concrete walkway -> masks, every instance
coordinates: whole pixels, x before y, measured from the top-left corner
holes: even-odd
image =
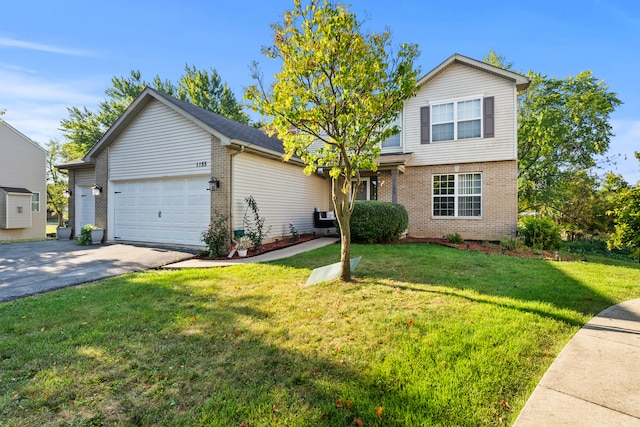
[[[617,426],[640,426],[640,298],[613,306],[603,311],[584,326],[563,349],[539,383],[514,424],[515,427],[562,426]]]
[[[287,258],[295,255],[339,242],[339,239],[327,237],[323,237],[317,239],[291,246],[282,249],[271,251],[261,255],[245,258],[236,258],[225,260],[215,260],[191,259],[169,264],[161,267],[165,269],[202,268],[222,267],[242,264],[264,262]]]

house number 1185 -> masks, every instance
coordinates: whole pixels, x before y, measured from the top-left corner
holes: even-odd
[[[207,165],[207,161],[199,161],[201,162],[196,162],[196,167],[206,167]]]

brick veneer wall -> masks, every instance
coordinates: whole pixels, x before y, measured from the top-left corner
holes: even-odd
[[[211,221],[215,220],[218,215],[223,215],[230,216],[231,194],[231,162],[230,158],[231,152],[226,146],[222,146],[220,139],[212,135],[211,138],[211,172],[212,176],[220,180],[220,185],[217,191],[211,192],[210,210],[211,214]],[[230,219],[228,217],[227,228],[231,229]]]
[[[452,233],[459,233],[464,239],[497,241],[503,236],[515,236],[517,229],[517,161],[503,161],[499,162],[473,163],[450,165],[407,167],[404,173],[398,173],[398,202],[404,205],[409,214],[409,223],[408,236],[415,237],[439,238]],[[462,218],[437,218],[432,216],[432,183],[434,174],[470,173],[482,172],[482,217],[470,219]],[[387,171],[380,171],[379,178],[378,200],[391,200],[391,173]]]
[[[103,188],[100,195],[95,197],[95,225],[100,228],[104,228],[104,239],[106,240],[108,225],[108,185],[109,179],[108,175],[109,171],[108,163],[109,153],[109,149],[107,148],[100,153],[96,159],[95,169],[96,177],[96,184]]]

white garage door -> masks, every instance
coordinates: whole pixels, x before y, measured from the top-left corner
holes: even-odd
[[[209,177],[197,177],[114,182],[114,237],[118,240],[195,245],[203,245],[200,234],[207,229],[210,218],[210,194],[207,190]]]

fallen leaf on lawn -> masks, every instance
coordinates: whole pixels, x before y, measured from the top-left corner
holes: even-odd
[[[328,413],[327,412],[323,412],[321,416],[322,419],[323,417],[323,419],[328,417]]]
[[[336,408],[341,409],[343,408],[343,403],[339,398],[336,402]]]
[[[353,409],[352,408],[352,402],[348,400],[346,403],[348,411],[349,410]]]
[[[500,404],[507,409],[511,410],[509,403],[504,400],[500,400]]]
[[[364,425],[362,420],[358,418],[354,418],[353,423],[354,424],[358,425],[359,427],[363,427],[363,425]]]
[[[414,321],[411,319],[407,319],[407,324],[410,325],[414,324]]]
[[[382,418],[383,408],[384,407],[380,406],[376,408],[374,412],[375,412],[376,416],[378,416],[378,418]]]

